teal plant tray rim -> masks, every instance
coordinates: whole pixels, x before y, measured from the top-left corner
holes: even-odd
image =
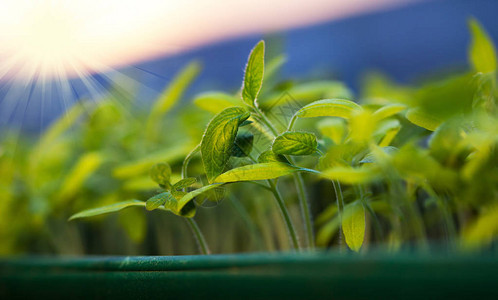
[[[325,298],[330,299],[378,299],[401,298],[405,299],[440,298],[486,297],[494,299],[498,298],[498,255],[418,254],[407,253],[395,254],[343,254],[332,252],[311,253],[278,253],[196,256],[70,257],[21,257],[0,259],[0,298],[29,297],[113,298],[120,299],[165,297],[169,299],[297,299]]]
[[[387,253],[361,254],[330,252],[317,252],[298,253],[293,252],[275,253],[231,254],[201,255],[153,256],[24,256],[8,257],[0,258],[0,271],[14,268],[19,271],[25,269],[41,269],[52,268],[78,270],[84,271],[91,270],[122,271],[141,271],[200,270],[219,269],[237,267],[265,266],[279,265],[288,267],[295,266],[304,266],[344,264],[356,265],[377,264],[400,264],[406,266],[442,265],[469,266],[498,266],[498,255],[486,254],[480,255],[441,253],[432,254],[416,253],[397,253],[391,254]]]

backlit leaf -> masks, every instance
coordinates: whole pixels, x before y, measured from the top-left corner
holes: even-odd
[[[272,151],[270,150],[268,150],[261,153],[258,158],[258,163],[280,162],[289,164],[289,161],[282,155],[276,154]]]
[[[197,182],[197,179],[193,177],[190,177],[182,179],[174,184],[172,188],[173,191],[180,190],[189,187]]]
[[[363,244],[365,232],[365,211],[363,206],[361,202],[357,201],[345,206],[342,216],[342,230],[344,234],[346,243],[351,250],[358,252]]]
[[[349,184],[357,184],[370,182],[377,178],[379,174],[378,173],[376,168],[367,165],[360,167],[338,166],[330,168],[322,172],[321,175],[331,180],[337,180],[342,183]]]
[[[224,173],[217,177],[214,181],[220,183],[224,183],[244,181],[249,181],[264,180],[276,178],[290,174],[300,170],[300,168],[295,167],[285,163],[275,162],[268,163],[262,163],[254,164],[236,168],[228,171]]]
[[[75,165],[67,175],[61,188],[60,194],[60,198],[66,199],[69,198],[79,191],[84,183],[97,169],[102,163],[103,159],[99,153],[95,152],[91,152],[83,155],[79,159]]]
[[[356,111],[361,110],[361,106],[352,101],[348,100],[340,99],[327,99],[313,102],[305,106],[299,110],[295,115],[301,118],[320,117],[330,116],[331,117],[339,117],[347,119],[351,116],[352,113]]]
[[[277,137],[273,142],[272,147],[272,151],[277,154],[286,155],[311,155],[317,151],[317,141],[316,137],[313,133],[301,132],[285,132]]]
[[[264,41],[260,41],[252,50],[249,56],[248,61],[246,66],[242,90],[242,97],[245,103],[250,106],[254,106],[260,90],[262,85],[264,72],[264,61],[265,45]]]
[[[377,110],[373,113],[373,117],[378,121],[385,119],[394,115],[406,109],[406,105],[401,104],[397,103],[393,103],[395,104],[390,104],[382,107]]]
[[[151,117],[158,117],[164,114],[170,110],[178,101],[181,97],[190,83],[195,79],[197,75],[200,71],[201,67],[199,63],[194,61],[187,65],[169,84],[162,92],[156,101],[151,111]]]
[[[219,92],[206,92],[199,95],[193,100],[195,104],[200,108],[209,112],[215,113],[216,114],[222,111],[227,108],[239,105],[240,99],[225,93]]]
[[[336,145],[341,144],[348,130],[345,123],[344,119],[334,118],[328,118],[324,119],[317,123],[317,127],[322,135],[322,136],[330,138]]]
[[[189,206],[193,204],[192,200],[196,197],[204,193],[216,188],[218,188],[223,185],[219,183],[213,183],[215,184],[208,185],[195,190],[190,192],[182,197],[178,202],[177,206],[177,210],[182,210]]]
[[[213,182],[212,180],[222,173],[231,155],[234,142],[238,131],[239,125],[249,117],[251,114],[241,107],[233,107],[224,110],[213,118],[209,123],[201,141],[201,154],[204,167],[209,183]]]
[[[476,19],[470,19],[469,22],[469,27],[472,37],[471,44],[469,50],[469,59],[472,66],[475,71],[478,72],[486,73],[495,71],[497,67],[496,56],[496,51],[492,41],[490,37],[482,27]]]
[[[412,123],[418,126],[426,129],[431,131],[435,131],[442,122],[441,120],[424,112],[420,109],[416,108],[413,108],[408,110],[405,116]]]
[[[169,164],[165,163],[159,163],[155,165],[150,169],[150,176],[153,181],[160,185],[165,187],[169,187],[170,185],[171,172],[171,168]]]
[[[176,209],[176,199],[168,192],[164,192],[159,194],[158,194],[150,198],[146,201],[146,209],[150,211],[158,208],[159,206],[164,205],[165,207],[169,207],[175,209]]]
[[[233,149],[232,150],[232,155],[236,157],[243,157],[248,156],[251,152],[253,147],[254,135],[250,132],[242,132],[237,135],[235,140]]]
[[[106,214],[116,212],[129,207],[138,206],[145,207],[146,203],[144,201],[134,200],[125,201],[105,206],[91,209],[85,210],[74,215],[69,218],[69,221],[76,219],[83,218],[91,217]]]

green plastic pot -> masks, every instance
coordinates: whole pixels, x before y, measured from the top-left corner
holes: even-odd
[[[498,257],[480,256],[393,254],[343,255],[336,253],[290,253],[286,254],[259,254],[156,257],[96,257],[74,258],[27,257],[0,260],[0,299],[9,299],[17,297],[56,298],[83,298],[120,299],[128,298],[199,299],[409,299],[463,298],[474,299],[481,297],[498,300]]]

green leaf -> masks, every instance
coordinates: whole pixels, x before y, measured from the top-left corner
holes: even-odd
[[[337,145],[342,143],[344,138],[346,135],[348,129],[346,125],[344,120],[339,118],[326,118],[317,123],[317,127],[320,131],[321,135],[329,138]]]
[[[169,188],[170,187],[171,169],[170,165],[166,163],[158,163],[151,168],[149,173],[152,180],[161,186]]]
[[[129,200],[105,206],[92,209],[85,210],[76,214],[72,215],[69,219],[69,221],[76,219],[83,218],[91,217],[106,214],[116,212],[129,207],[138,206],[144,207],[147,204],[143,201],[135,200]]]
[[[426,129],[431,131],[435,131],[442,122],[441,120],[440,120],[436,117],[432,116],[418,108],[412,108],[407,111],[405,117],[412,123],[418,126]]]
[[[158,194],[150,198],[146,201],[146,209],[150,211],[156,209],[160,206],[163,205],[166,207],[172,207],[176,210],[176,199],[172,196],[170,192],[164,192],[159,194]],[[174,204],[170,204],[173,200]]]
[[[357,201],[345,206],[342,216],[342,230],[344,234],[346,243],[351,250],[358,252],[363,244],[365,232],[365,211],[363,206],[361,202]]]
[[[188,206],[193,204],[192,200],[196,197],[215,188],[219,188],[223,183],[213,183],[215,184],[208,185],[195,190],[190,192],[182,197],[179,201],[178,199],[177,209],[182,210],[183,210]]]
[[[494,240],[498,237],[498,206],[496,203],[490,207],[482,208],[480,214],[462,230],[461,239],[462,245],[464,249],[469,250],[475,250],[482,249],[487,246],[491,245]]]
[[[242,97],[245,103],[250,106],[254,106],[260,90],[262,85],[264,72],[264,59],[265,45],[264,41],[260,41],[252,50],[249,56],[247,64],[245,70],[242,92]]]
[[[375,138],[380,141],[379,142],[379,146],[384,147],[389,146],[389,145],[401,129],[401,125],[399,121],[396,119],[388,119],[383,121],[378,124],[377,128],[374,133]]]
[[[238,130],[240,124],[248,118],[251,114],[241,107],[233,107],[224,110],[213,118],[208,125],[201,142],[201,155],[205,171],[209,182],[212,183],[214,178],[215,178],[222,173],[232,153],[233,146]]]
[[[239,133],[236,137],[232,151],[232,156],[239,157],[244,157],[248,156],[251,152],[253,147],[254,135],[250,132],[242,132],[244,133]]]
[[[240,99],[225,93],[219,92],[206,92],[199,95],[193,100],[195,104],[200,108],[209,112],[217,114],[227,108],[231,107],[236,106],[240,103]]]
[[[261,163],[278,162],[290,164],[290,163],[283,155],[275,154],[273,151],[269,150],[268,150],[261,153],[258,158],[258,162]]]
[[[183,189],[189,187],[197,182],[197,179],[193,177],[190,177],[182,179],[174,184],[172,188],[172,191],[175,191]]]
[[[268,64],[266,64],[264,73],[265,81],[269,80],[270,78],[270,81],[286,62],[287,60],[287,56],[282,54],[277,56],[270,60]]]
[[[214,181],[220,183],[224,183],[244,181],[249,181],[264,180],[276,178],[290,174],[302,170],[299,168],[285,163],[277,162],[271,162],[269,163],[262,163],[254,164],[236,168],[228,171],[224,173],[217,177]]]
[[[376,161],[376,157],[375,153],[371,152],[370,152],[359,162],[362,163],[375,163]],[[387,147],[381,147],[380,149],[387,155],[391,155],[397,152],[398,150],[398,148],[390,146],[385,146]]]
[[[363,109],[359,105],[354,102],[349,100],[339,99],[327,99],[313,102],[305,106],[298,111],[295,115],[300,118],[321,117],[329,116],[330,117],[339,117],[347,119],[351,116],[353,112]]]
[[[147,225],[146,214],[143,213],[143,211],[135,210],[125,210],[120,212],[118,216],[118,220],[120,224],[128,236],[133,242],[138,243],[142,243],[146,235],[147,229]]]
[[[147,174],[152,166],[157,163],[162,161],[174,163],[177,160],[183,159],[192,149],[192,145],[182,141],[175,145],[166,148],[166,149],[151,153],[134,161],[124,163],[119,165],[113,169],[113,176],[120,179],[129,178],[135,177],[142,174]]]
[[[95,152],[87,153],[80,157],[76,164],[66,176],[61,188],[59,196],[62,199],[66,199],[70,198],[80,191],[84,183],[99,167],[103,161],[103,157],[99,153]]]
[[[275,92],[268,96],[268,99],[261,103],[264,108],[272,108],[289,105],[288,101],[298,101],[301,103],[309,103],[318,99],[331,98],[352,99],[353,95],[351,90],[341,82],[335,81],[314,81],[310,82],[298,83],[284,90],[290,97],[285,97],[282,99],[282,91]],[[267,78],[265,74],[265,80]]]
[[[369,165],[365,165],[363,166],[354,168],[349,166],[336,166],[328,169],[322,172],[321,175],[331,180],[337,180],[342,183],[349,184],[357,184],[370,182],[378,177],[378,172],[377,168],[372,167]]]
[[[199,63],[195,61],[188,64],[171,82],[162,92],[159,97],[156,101],[151,111],[151,117],[156,118],[163,115],[171,109],[178,101],[182,96],[186,89],[189,85],[196,77],[200,71],[201,67]]]
[[[317,140],[315,134],[311,133],[303,132],[286,132],[276,137],[272,145],[272,151],[277,154],[286,155],[309,155],[314,154],[317,150]]]
[[[495,71],[497,67],[496,56],[496,52],[494,44],[489,36],[478,21],[473,18],[469,20],[469,27],[472,37],[471,44],[469,50],[469,60],[475,72],[479,72],[486,73]]]
[[[373,113],[373,117],[378,121],[385,119],[394,115],[406,109],[406,105],[395,103],[393,104],[387,105],[382,107],[378,109]]]

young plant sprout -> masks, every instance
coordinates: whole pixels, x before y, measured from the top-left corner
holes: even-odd
[[[199,143],[184,157],[179,180],[172,180],[172,168],[166,163],[154,164],[149,175],[162,191],[145,201],[131,200],[81,212],[72,216],[70,220],[120,211],[125,208],[137,206],[150,210],[163,210],[184,218],[190,226],[203,254],[209,254],[208,244],[194,218],[198,208],[194,199],[215,189],[237,183],[251,183],[263,193],[271,193],[281,214],[291,247],[296,250],[329,246],[337,233],[350,249],[357,252],[374,242],[396,250],[403,245],[415,245],[426,250],[431,236],[439,236],[450,247],[473,249],[489,246],[498,233],[498,134],[496,71],[496,53],[492,42],[476,20],[470,20],[472,43],[468,53],[473,72],[428,84],[417,90],[390,86],[385,83],[368,82],[364,100],[357,102],[351,100],[351,94],[340,84],[316,84],[292,88],[294,95],[305,102],[281,125],[282,119],[270,112],[281,104],[263,83],[271,80],[284,58],[278,57],[265,66],[265,44],[262,40],[252,49],[247,62],[240,97],[215,91],[203,93],[193,101],[198,107],[214,115],[205,128]],[[313,220],[308,188],[319,182],[327,186],[326,208]],[[296,192],[301,214],[300,223],[289,209],[289,202],[282,192],[282,184]],[[150,140],[156,139],[160,133],[157,129],[163,110],[170,104],[164,104],[153,114],[147,125]],[[188,172],[189,162],[200,154],[202,170],[190,178]],[[286,181],[288,176],[293,176],[293,185]]]

